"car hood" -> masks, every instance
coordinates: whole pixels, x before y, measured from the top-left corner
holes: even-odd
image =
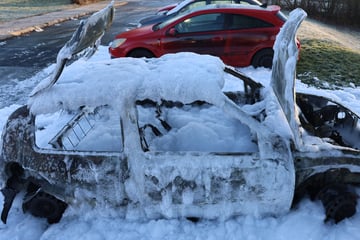
[[[173,16],[173,14],[169,15],[164,14],[162,15],[155,15],[149,16],[144,18],[139,21],[140,25],[143,26],[158,23],[164,22],[165,21]]]
[[[116,38],[116,39],[123,38],[131,38],[138,37],[149,34],[153,33],[153,26],[155,25],[150,25],[142,27],[133,29],[129,31],[123,32],[117,35]]]
[[[275,51],[273,61],[271,85],[278,99],[288,121],[293,131],[295,142],[298,148],[301,144],[299,128],[299,121],[296,110],[295,98],[296,98],[295,88],[296,70],[296,66],[299,52],[296,39],[296,33],[302,21],[306,18],[307,14],[301,9],[296,9],[291,12],[288,20],[277,36],[273,47]]]

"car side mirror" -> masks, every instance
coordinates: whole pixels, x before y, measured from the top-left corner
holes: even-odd
[[[172,36],[176,36],[178,32],[177,31],[175,28],[173,28],[169,29],[169,31],[167,33],[167,35]]]

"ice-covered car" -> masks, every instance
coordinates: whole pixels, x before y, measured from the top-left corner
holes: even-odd
[[[304,196],[308,194],[324,203],[327,218],[337,221],[355,214],[356,196],[352,188],[359,183],[360,177],[358,141],[359,133],[358,116],[346,108],[325,98],[304,93],[295,95],[294,85],[297,50],[295,35],[297,28],[306,15],[301,9],[293,11],[277,38],[271,84],[264,86],[232,68],[226,66],[219,58],[191,53],[169,54],[157,59],[126,58],[102,60],[79,60],[62,70],[64,65],[58,64],[54,76],[41,82],[34,90],[27,105],[20,108],[10,115],[3,131],[0,164],[2,191],[5,197],[1,218],[5,223],[14,198],[20,192],[24,191],[23,209],[34,215],[47,218],[49,222],[57,222],[68,205],[75,207],[85,204],[95,207],[113,208],[119,216],[142,219],[187,217],[192,218],[226,218],[242,214],[277,216],[286,212]],[[62,62],[80,49],[69,44],[60,51],[58,58]]]

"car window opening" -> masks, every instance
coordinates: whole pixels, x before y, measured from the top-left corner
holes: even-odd
[[[144,151],[168,151],[172,152],[179,151],[220,152],[224,153],[227,152],[231,153],[258,152],[257,144],[249,128],[237,120],[226,115],[217,107],[203,101],[199,101],[189,104],[183,104],[179,102],[171,102],[165,101],[160,105],[150,101],[138,101],[137,107],[139,118],[139,123],[138,121],[141,143]],[[230,131],[233,134],[227,135]]]
[[[118,152],[122,151],[123,141],[122,137],[120,119],[118,115],[115,111],[108,107],[103,106],[91,111],[85,108],[76,113],[60,111],[56,113],[58,118],[58,122],[48,122],[47,115],[38,115],[35,120],[36,128],[35,136],[36,138],[36,145],[41,148],[69,151],[93,151],[100,152],[104,151],[113,152]]]

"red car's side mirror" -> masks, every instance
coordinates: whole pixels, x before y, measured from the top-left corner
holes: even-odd
[[[174,28],[173,28],[169,29],[169,31],[167,33],[167,35],[172,36],[176,36],[177,34],[177,30]]]

